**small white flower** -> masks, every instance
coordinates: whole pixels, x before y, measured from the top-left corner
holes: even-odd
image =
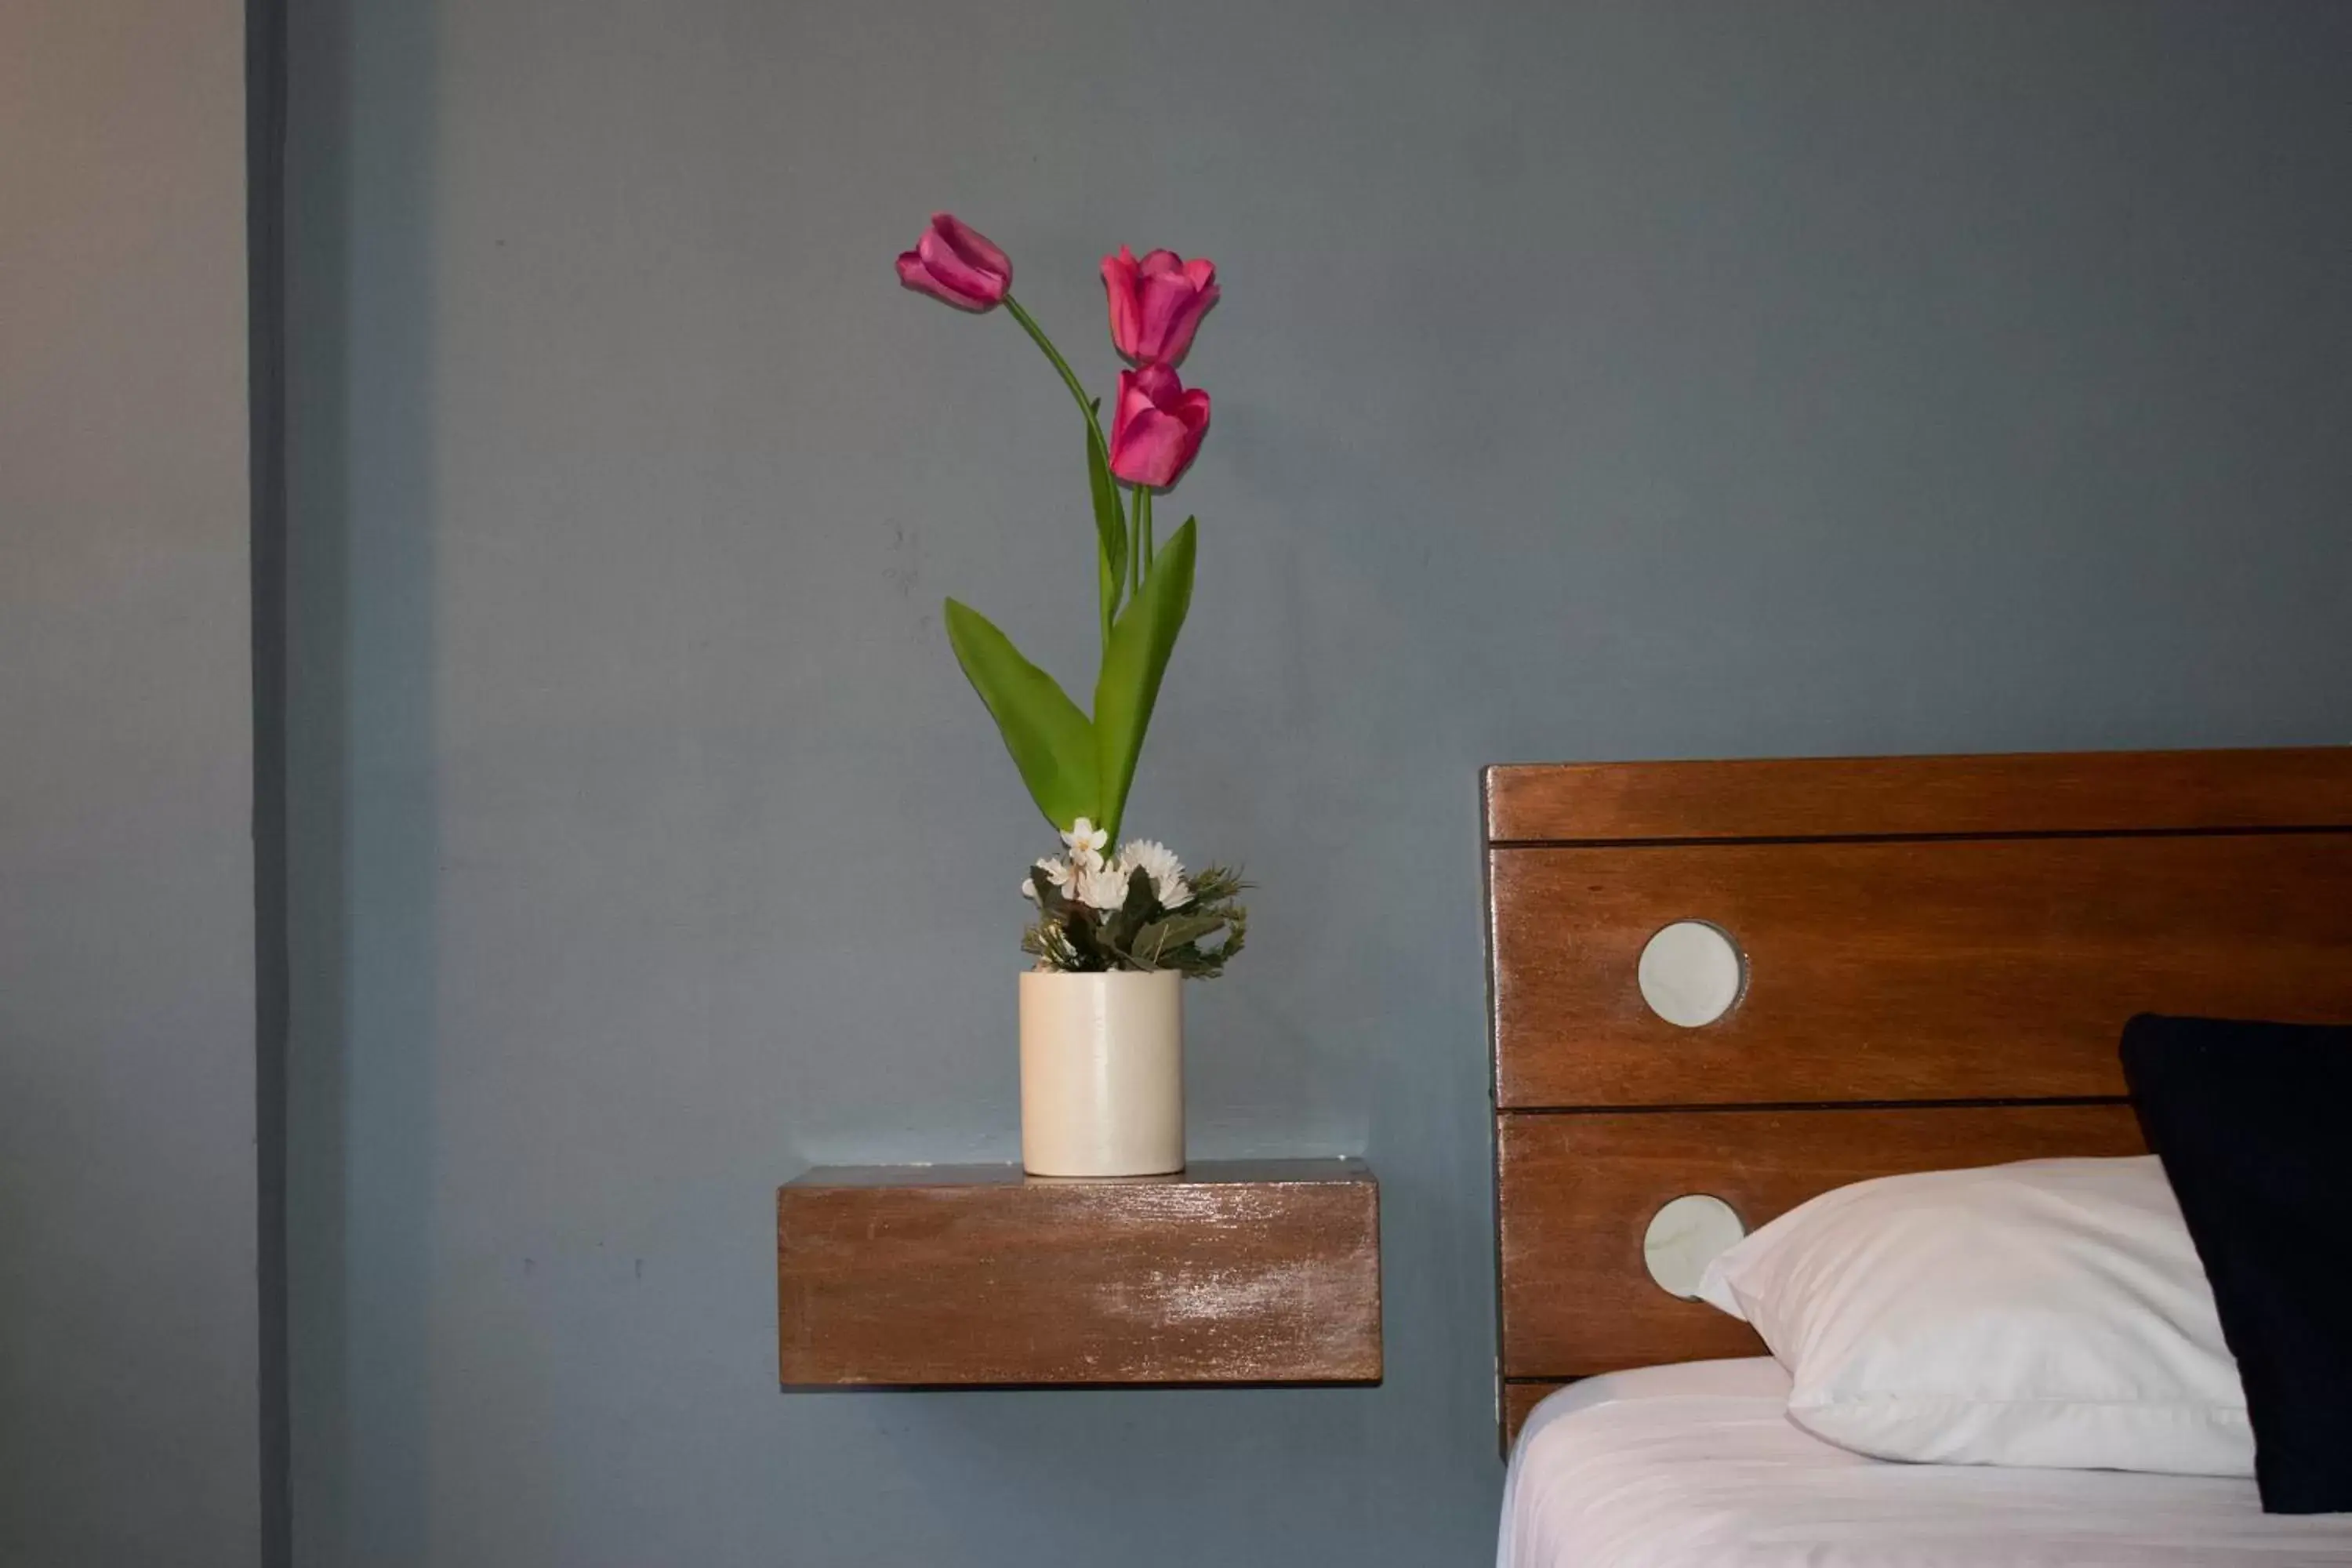
[[[1040,859],[1034,863],[1033,870],[1044,873],[1046,882],[1066,896],[1070,889],[1074,874],[1072,866],[1066,860],[1055,858],[1052,859]],[[1024,879],[1024,888],[1034,900],[1034,880]]]
[[[1020,884],[1021,896],[1033,902],[1036,902],[1039,899],[1031,878],[1024,878]]]
[[[1106,831],[1094,826],[1088,817],[1079,816],[1062,837],[1072,852],[1072,858],[1082,867],[1090,861],[1098,862],[1102,852],[1108,843],[1108,837]]]
[[[1157,900],[1163,908],[1175,910],[1191,901],[1192,895],[1180,860],[1164,844],[1152,840],[1129,840],[1119,847],[1118,864],[1123,871],[1141,868],[1150,878]]]
[[[1127,897],[1128,875],[1116,868],[1098,864],[1079,872],[1077,899],[1098,912],[1109,912],[1120,908]]]

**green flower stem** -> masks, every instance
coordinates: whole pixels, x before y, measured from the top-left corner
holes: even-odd
[[[1141,548],[1149,493],[1147,487],[1137,485],[1132,487],[1129,539],[1128,552],[1130,573],[1129,595],[1139,593],[1143,579],[1143,564]]]
[[[1095,405],[1069,365],[1035,321],[1008,291],[1002,301],[1009,312],[1038,346],[1059,374],[1089,425],[1099,438],[1102,434]]]
[[[1002,300],[1006,309],[1054,366],[1079,407],[1097,441],[1108,451],[1095,401],[1090,398],[1074,371],[1034,318],[1008,291]],[[1112,631],[1114,605],[1106,599],[1099,606],[1101,645],[1107,654]]]
[[[1149,488],[1139,488],[1141,522],[1140,531],[1140,550],[1143,570],[1148,574],[1151,566],[1154,552],[1152,499]]]

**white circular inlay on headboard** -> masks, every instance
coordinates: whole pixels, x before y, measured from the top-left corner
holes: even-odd
[[[1744,1223],[1727,1202],[1711,1194],[1693,1194],[1676,1197],[1662,1206],[1651,1219],[1643,1241],[1644,1262],[1652,1278],[1662,1289],[1679,1299],[1694,1299],[1708,1264],[1746,1236]]]
[[[1679,1026],[1696,1028],[1718,1021],[1739,999],[1746,979],[1745,959],[1732,940],[1721,928],[1702,921],[1682,921],[1664,927],[1650,939],[1640,957],[1637,973],[1639,987],[1646,1003],[1657,1016]]]

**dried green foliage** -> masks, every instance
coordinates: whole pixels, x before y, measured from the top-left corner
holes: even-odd
[[[1173,910],[1160,904],[1150,876],[1139,867],[1129,875],[1126,897],[1118,909],[1103,912],[1067,896],[1054,885],[1042,868],[1033,868],[1028,879],[1039,907],[1039,918],[1024,931],[1022,945],[1044,968],[1072,973],[1173,970],[1192,978],[1215,978],[1244,945],[1247,915],[1237,896],[1248,887],[1234,871],[1212,866],[1191,877],[1191,898]]]

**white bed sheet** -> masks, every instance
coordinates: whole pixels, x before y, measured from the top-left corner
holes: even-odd
[[[2157,1565],[2160,1568],[2352,1564],[2352,1516],[2264,1516],[2252,1480],[2110,1472],[1895,1464],[1857,1456],[1814,1438],[1786,1419],[1787,1375],[1769,1357],[1654,1367],[1589,1379],[1548,1398],[1531,1414],[1516,1446],[1505,1490],[1497,1568],[2018,1568]]]

